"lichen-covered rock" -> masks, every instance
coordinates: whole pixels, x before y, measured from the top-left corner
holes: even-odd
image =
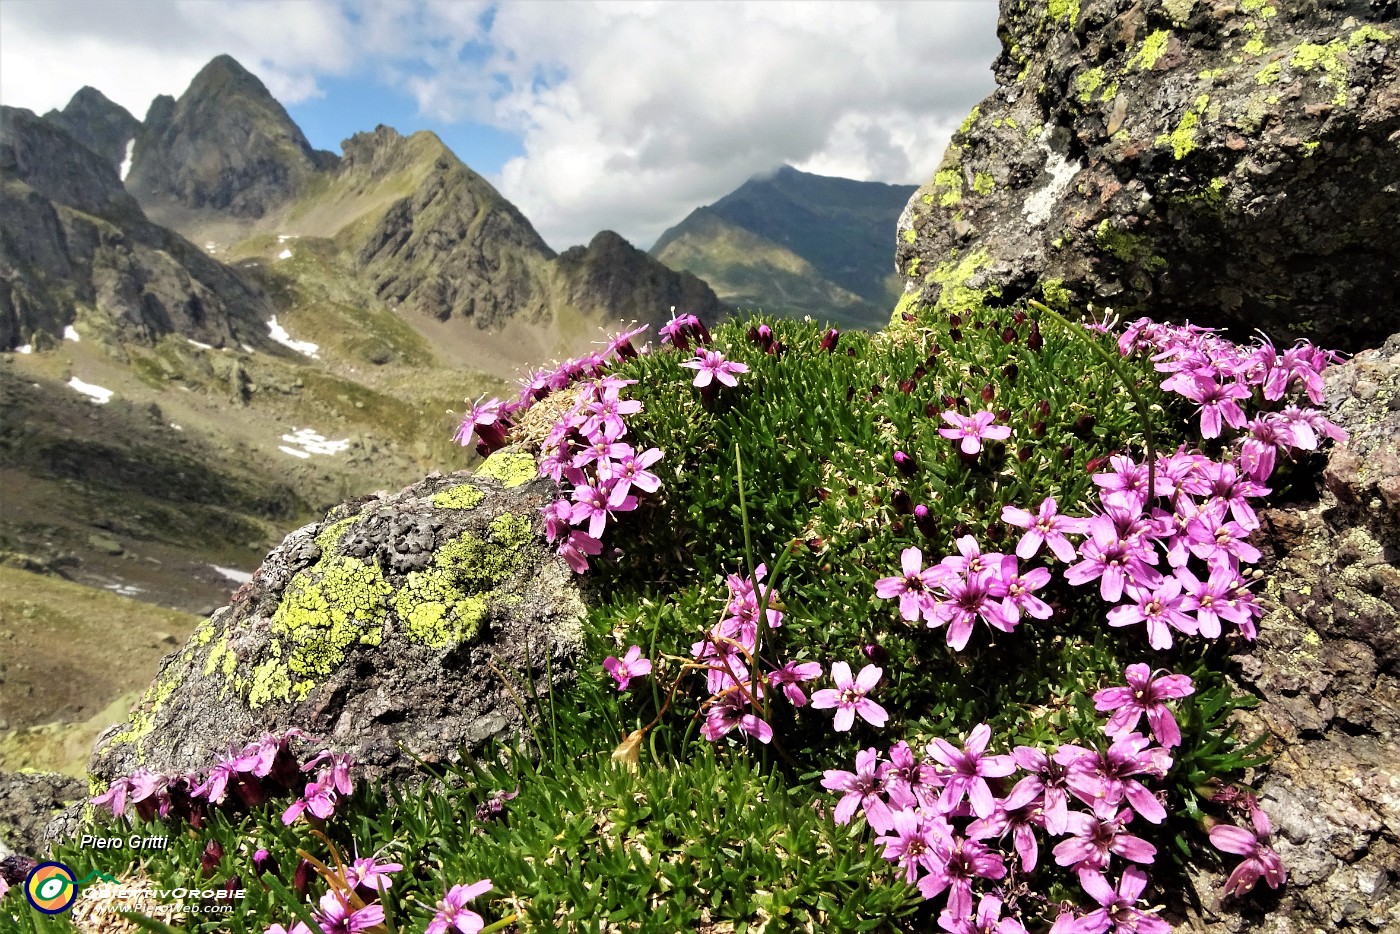
[[[1289,882],[1278,895],[1266,892],[1246,900],[1221,902],[1222,876],[1201,875],[1194,880],[1203,911],[1183,922],[1180,931],[1255,931],[1284,934],[1320,931],[1400,931],[1400,497],[1400,342],[1399,333],[1384,345],[1326,373],[1329,417],[1350,432],[1350,441],[1332,452],[1318,498],[1264,510],[1265,596],[1272,611],[1259,623],[1259,638],[1251,652],[1237,658],[1239,680],[1262,699],[1259,707],[1241,718],[1247,736],[1269,735],[1265,749],[1277,757],[1256,782],[1264,808],[1273,820],[1276,848],[1289,871]]]
[[[190,771],[270,731],[300,728],[355,756],[368,780],[406,776],[419,761],[452,760],[460,747],[476,748],[518,726],[521,718],[506,684],[489,668],[491,663],[521,684],[526,676],[542,688],[547,664],[561,677],[580,646],[583,604],[570,569],[543,541],[541,508],[558,494],[550,480],[538,478],[530,455],[502,450],[475,474],[433,475],[403,491],[339,505],[324,520],[291,533],[225,607],[214,613],[178,654],[166,658],[154,683],[125,722],[99,737],[90,768],[105,783],[140,766],[168,772]]]
[[[43,852],[45,828],[58,811],[84,797],[87,790],[85,783],[68,775],[31,770],[8,773],[0,771],[0,860],[17,853],[34,858]]]
[[[1400,241],[1392,234],[1400,206],[1400,30],[1394,3],[1285,0],[1003,0],[996,92],[976,107],[955,136],[935,177],[914,194],[898,224],[897,271],[907,282],[900,310],[925,306],[952,312],[972,300],[1007,302],[1029,295],[1059,307],[1110,306],[1120,312],[1263,330],[1282,342],[1303,336],[1345,351],[1375,346],[1400,325]]]

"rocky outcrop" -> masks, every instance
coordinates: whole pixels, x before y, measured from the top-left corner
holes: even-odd
[[[151,343],[163,335],[177,331],[207,344],[270,347],[265,322],[273,312],[265,296],[235,271],[215,261],[189,242],[146,219],[135,199],[125,191],[113,166],[58,128],[22,109],[4,108],[0,110],[0,216],[6,218],[0,236],[0,350],[33,343],[36,335],[57,339],[83,308],[93,311],[87,323],[102,335]]]
[[[133,144],[142,127],[141,122],[121,106],[111,101],[95,88],[85,86],[76,93],[62,111],[52,109],[42,118],[56,126],[98,155],[118,173],[124,161],[129,158]]]
[[[1400,333],[1383,345],[1326,372],[1329,417],[1351,433],[1349,442],[1332,450],[1317,497],[1264,510],[1265,594],[1272,609],[1259,625],[1259,638],[1251,652],[1236,658],[1238,680],[1261,698],[1260,706],[1242,717],[1246,736],[1266,735],[1273,762],[1254,782],[1273,824],[1276,847],[1290,875],[1279,895],[1257,894],[1242,902],[1220,900],[1223,877],[1204,874],[1193,879],[1202,911],[1182,921],[1181,932],[1400,931]]]
[[[1284,343],[1302,335],[1347,351],[1377,345],[1400,326],[1400,244],[1392,234],[1400,206],[1400,31],[1393,3],[1304,2],[1300,0],[1003,0],[996,92],[977,106],[955,136],[936,175],[911,198],[898,226],[897,270],[906,280],[902,311],[924,306],[950,312],[972,299],[1009,302],[1028,294],[1065,307],[1108,306],[1120,312],[1265,331]]]
[[[14,853],[33,858],[43,853],[46,827],[55,814],[73,803],[86,798],[87,786],[85,782],[63,774],[34,771],[0,773],[0,860]]]
[[[594,237],[587,247],[572,247],[557,258],[554,267],[566,303],[586,314],[663,325],[670,317],[672,308],[700,316],[703,320],[716,321],[729,311],[706,282],[687,272],[675,271],[633,246],[613,231],[602,231]]]
[[[451,318],[471,319],[479,328],[497,326],[516,314],[535,319],[547,311],[545,267],[554,254],[522,214],[482,177],[465,166],[431,133],[422,132],[407,138],[382,125],[373,133],[357,134],[344,144],[345,157],[337,182],[354,188],[394,181],[407,191],[388,207],[355,246],[355,259],[380,299],[445,321]]]
[[[304,190],[312,178],[335,163],[335,155],[314,150],[295,123],[259,80],[228,55],[218,56],[202,69],[182,96],[172,105],[159,97],[148,113],[144,129],[138,138],[127,186],[157,221],[170,206],[188,209],[213,209],[240,218],[259,218]]]
[[[442,762],[519,728],[522,719],[510,691],[529,697],[524,678],[544,689],[545,671],[564,677],[581,645],[581,599],[568,566],[544,543],[541,508],[558,493],[551,480],[539,479],[531,456],[502,450],[474,475],[432,476],[392,496],[387,493],[338,506],[324,521],[293,532],[235,595],[232,605],[218,610],[178,653],[165,659],[156,680],[125,723],[99,737],[90,770],[104,782],[131,773],[139,765],[173,774],[204,767],[233,746],[294,726],[354,756],[367,779],[407,777],[416,769],[415,760]]]

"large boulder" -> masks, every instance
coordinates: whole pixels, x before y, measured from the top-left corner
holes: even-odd
[[[1221,899],[1223,876],[1204,874],[1193,880],[1201,909],[1177,929],[1186,932],[1254,931],[1283,934],[1319,931],[1400,931],[1400,337],[1398,333],[1383,345],[1326,372],[1329,418],[1350,431],[1350,441],[1332,451],[1318,496],[1263,511],[1267,616],[1259,623],[1259,639],[1248,654],[1237,657],[1239,681],[1260,698],[1260,706],[1241,717],[1245,736],[1267,736],[1265,750],[1276,757],[1255,780],[1263,807],[1273,820],[1276,847],[1289,873],[1289,882],[1278,894],[1263,892],[1243,901]]]
[[[489,459],[475,475],[431,476],[393,495],[382,494],[337,506],[324,520],[292,532],[225,607],[215,612],[178,653],[166,658],[152,686],[123,723],[100,736],[89,769],[103,783],[141,767],[170,774],[190,772],[263,735],[297,727],[354,756],[368,781],[409,776],[419,760],[431,763],[455,759],[460,748],[479,749],[491,739],[519,729],[521,717],[511,691],[529,700],[527,681],[543,690],[546,670],[563,677],[580,646],[583,605],[571,570],[544,542],[541,508],[558,494],[551,480],[538,478],[531,456],[503,450]]]
[[[1400,205],[1400,29],[1394,2],[1316,0],[1003,0],[996,92],[975,108],[954,138],[935,177],[915,193],[898,224],[897,272],[906,278],[901,311],[923,306],[951,312],[972,301],[1009,302],[1028,295],[1062,307],[1108,306],[1121,313],[1263,330],[1281,342],[1309,336],[1323,345],[1351,351],[1376,346],[1400,326],[1400,240],[1393,235]]]

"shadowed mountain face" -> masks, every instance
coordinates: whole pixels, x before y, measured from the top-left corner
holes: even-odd
[[[669,265],[702,275],[727,302],[777,313],[802,313],[828,317],[849,325],[876,326],[884,323],[898,292],[888,254],[898,216],[915,188],[814,175],[785,166],[772,175],[756,177],[711,206],[701,208],[662,235],[649,253]]]
[[[188,209],[214,209],[239,218],[259,218],[302,191],[318,171],[334,164],[334,155],[313,150],[305,136],[259,80],[228,55],[220,55],[201,70],[178,101],[156,98],[137,141],[128,186],[158,221],[165,206],[172,204]]]
[[[128,157],[135,139],[143,126],[133,115],[92,87],[84,87],[78,91],[62,111],[52,110],[43,115],[43,119],[58,127],[98,155],[117,172]]]
[[[58,337],[76,318],[81,307],[93,310],[91,326],[116,338],[151,344],[165,334],[177,332],[209,344],[266,344],[265,318],[273,312],[266,298],[242,277],[174,233],[147,220],[136,201],[123,188],[114,165],[52,124],[27,110],[0,108],[0,215],[6,219],[0,241],[0,350]]]

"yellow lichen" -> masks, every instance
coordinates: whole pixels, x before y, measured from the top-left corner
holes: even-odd
[[[1359,45],[1366,42],[1383,42],[1391,40],[1395,36],[1369,24],[1356,29],[1348,36],[1347,45],[1349,49],[1354,49]]]
[[[275,700],[284,702],[290,700],[291,682],[286,669],[279,659],[274,657],[263,662],[254,669],[252,683],[247,698],[247,703],[250,709],[256,709]]]
[[[987,173],[977,172],[973,184],[973,190],[978,194],[984,196],[990,194],[995,188],[995,183],[993,177]]]
[[[903,238],[906,243],[911,243],[915,242],[917,235],[916,231],[911,227],[911,228],[905,230],[903,234]]]
[[[1080,0],[1047,0],[1047,11],[1051,19],[1058,21],[1067,21],[1071,28],[1075,27],[1080,11]]]
[[[1202,114],[1210,104],[1208,95],[1199,95],[1192,106],[1182,117],[1173,131],[1169,134],[1160,134],[1155,141],[1159,145],[1170,145],[1174,156],[1179,161],[1195,149],[1196,141],[1194,136]]]
[[[1076,94],[1080,101],[1086,103],[1091,101],[1094,93],[1102,87],[1104,82],[1103,68],[1099,66],[1079,73],[1075,79]]]
[[[980,105],[975,105],[961,124],[958,131],[960,134],[965,135],[969,132],[973,124],[980,115]]]
[[[1279,80],[1282,69],[1282,61],[1274,61],[1256,73],[1255,78],[1257,83],[1261,85],[1273,84]]]
[[[498,451],[489,456],[478,470],[478,475],[497,479],[506,489],[524,484],[538,477],[538,469],[533,457],[527,454],[504,451]]]
[[[386,599],[392,591],[378,566],[346,557],[331,557],[296,575],[289,584],[272,619],[272,631],[285,635],[290,645],[289,670],[299,675],[325,677],[342,662],[347,649],[356,642],[376,645],[382,637],[382,626],[386,613]]]
[[[1128,63],[1128,67],[1136,67],[1144,71],[1152,69],[1165,51],[1171,32],[1167,30],[1157,30],[1147,36],[1140,50]]]
[[[1347,65],[1342,61],[1342,56],[1346,54],[1347,46],[1341,39],[1324,45],[1313,43],[1301,43],[1295,49],[1289,64],[1295,69],[1305,72],[1320,70],[1325,74],[1325,83],[1335,91],[1332,101],[1336,106],[1344,106],[1347,102],[1346,90],[1348,75]]]
[[[939,199],[939,204],[944,207],[949,207],[960,203],[962,196],[963,175],[960,169],[955,167],[940,169],[935,175],[934,184],[935,189],[941,189],[945,192]]]
[[[442,491],[434,495],[431,499],[432,504],[440,508],[457,509],[470,509],[476,507],[485,496],[484,492],[469,484],[463,484],[451,489]]]

